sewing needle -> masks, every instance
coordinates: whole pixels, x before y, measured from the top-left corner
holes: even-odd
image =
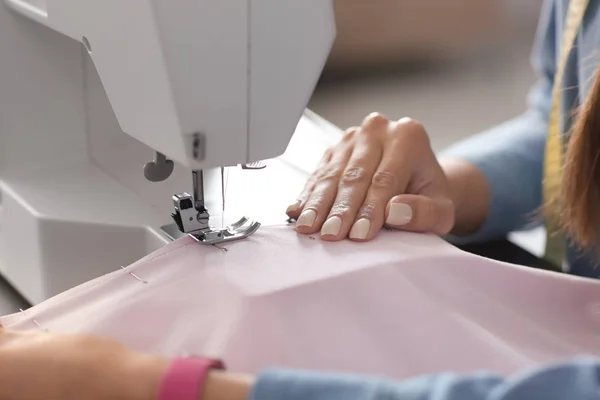
[[[222,206],[222,228],[224,225],[224,219],[225,201],[225,176],[224,178],[225,172],[225,167],[222,166],[221,169],[221,178]]]

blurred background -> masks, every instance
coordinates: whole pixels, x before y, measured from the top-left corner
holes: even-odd
[[[409,116],[423,122],[431,136],[435,150],[439,151],[456,141],[517,115],[525,109],[527,91],[535,79],[530,64],[530,55],[542,0],[335,0],[338,36],[323,76],[309,106],[313,110],[342,128],[359,124],[369,112],[378,111],[393,119]]]

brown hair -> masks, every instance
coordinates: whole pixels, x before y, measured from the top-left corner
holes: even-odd
[[[600,151],[600,78],[597,74],[589,96],[581,108],[574,124],[567,148],[563,173],[564,207],[562,215],[563,226],[574,241],[581,249],[589,250],[596,246],[599,241],[598,230],[600,226],[600,167],[599,163]]]

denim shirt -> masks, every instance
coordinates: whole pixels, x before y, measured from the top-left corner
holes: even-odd
[[[511,377],[503,377],[483,372],[477,372],[467,375],[460,375],[448,373],[417,377],[403,381],[394,381],[377,377],[369,377],[330,373],[278,370],[267,370],[260,375],[251,393],[250,400],[596,400],[600,399],[600,363],[596,359],[578,358],[565,363],[552,365],[542,369],[526,371]]]
[[[504,236],[511,231],[520,230],[536,223],[535,214],[542,204],[543,163],[551,100],[551,93],[560,41],[569,0],[547,0],[543,9],[532,59],[539,78],[538,83],[531,89],[528,111],[517,118],[455,145],[444,154],[465,159],[479,167],[487,179],[491,192],[491,212],[480,230],[466,241],[481,241]],[[579,358],[506,377],[481,372],[465,375],[446,373],[420,377],[403,381],[395,381],[374,377],[364,377],[333,373],[306,372],[271,369],[260,374],[251,394],[251,400],[536,400],[600,400],[600,360],[592,358]],[[563,128],[569,128],[571,112],[588,93],[598,61],[600,46],[600,0],[590,0],[590,4],[566,72],[562,102]],[[571,246],[567,254],[572,274],[591,277],[600,276],[589,256],[579,257]]]
[[[485,176],[491,192],[491,208],[487,219],[479,231],[472,236],[460,241],[477,242],[506,236],[509,232],[532,227],[542,222],[539,213],[542,203],[543,166],[549,115],[552,103],[552,88],[569,0],[546,0],[542,11],[532,58],[533,66],[538,76],[538,81],[530,91],[527,111],[519,117],[458,143],[447,150],[443,155],[467,160],[477,166]],[[562,131],[567,132],[572,124],[573,111],[577,109],[589,93],[600,58],[600,1],[591,0],[566,68],[561,104],[561,117]],[[600,277],[600,271],[591,254],[582,254],[573,246],[569,246],[567,253],[569,272],[575,275],[594,278]]]

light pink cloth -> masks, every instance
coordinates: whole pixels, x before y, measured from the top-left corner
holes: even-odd
[[[33,319],[50,331],[91,332],[113,337],[134,348],[169,355],[187,352],[223,357],[232,370],[254,373],[267,366],[298,367],[384,374],[397,377],[448,370],[465,371],[483,368],[505,373],[527,366],[580,354],[600,354],[600,282],[495,262],[462,252],[436,237],[395,232],[383,232],[372,242],[359,244],[348,241],[329,243],[296,234],[290,226],[264,227],[250,239],[227,245],[227,252],[183,239],[168,245],[131,266],[89,282],[53,298],[21,314],[10,315],[1,320],[7,327],[17,329],[36,329]],[[130,272],[146,282],[138,281]]]

